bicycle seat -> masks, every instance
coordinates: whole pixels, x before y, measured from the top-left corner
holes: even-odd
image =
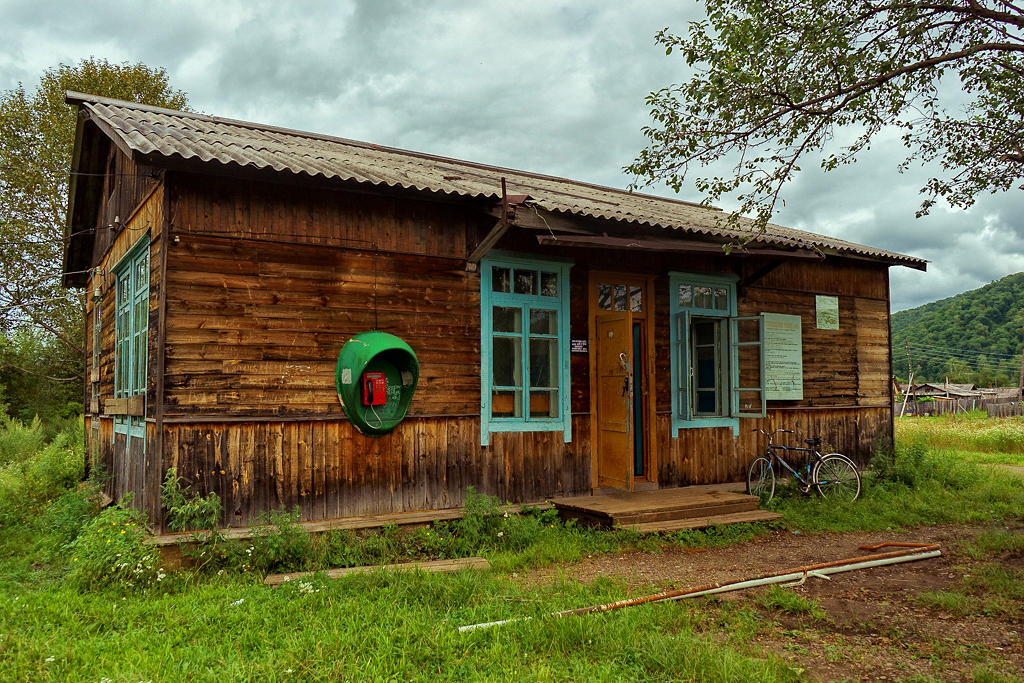
[[[816,437],[818,438],[806,439],[804,441],[808,446],[815,447],[820,446],[822,442],[822,437]]]

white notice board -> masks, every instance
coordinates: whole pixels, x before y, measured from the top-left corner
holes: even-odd
[[[801,321],[801,316],[769,313],[763,313],[764,321],[764,344],[766,400],[799,400],[803,398]]]

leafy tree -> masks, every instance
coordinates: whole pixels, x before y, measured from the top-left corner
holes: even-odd
[[[1024,160],[1024,6],[1006,0],[723,0],[707,3],[708,20],[691,23],[685,36],[663,30],[656,35],[668,54],[677,50],[698,73],[687,83],[666,88],[648,96],[655,124],[644,129],[650,143],[628,169],[646,182],[663,180],[678,192],[688,171],[725,159],[738,160],[730,175],[697,179],[696,186],[711,201],[740,190],[741,213],[752,214],[763,224],[774,210],[782,187],[798,170],[802,156],[822,154],[821,165],[826,171],[851,162],[884,129],[899,128],[909,154],[901,170],[914,161],[938,162],[946,177],[929,179],[919,216],[927,212],[939,196],[956,206],[969,207],[979,192],[1009,190],[1021,179]],[[830,155],[823,151],[840,128],[858,133],[857,138]]]
[[[188,105],[184,92],[171,88],[165,70],[138,64],[115,64],[90,57],[73,66],[62,64],[45,72],[36,90],[30,94],[23,85],[0,94],[0,290],[0,332],[10,339],[0,361],[5,369],[33,375],[38,382],[68,384],[65,380],[77,377],[75,395],[82,396],[85,294],[64,290],[59,282],[63,260],[70,166],[75,132],[75,109],[65,103],[65,90],[71,90],[180,109]],[[9,397],[17,385],[24,390],[32,390],[32,381],[4,379]],[[44,355],[26,357],[25,352],[34,348]],[[34,330],[17,338],[20,330],[28,328]]]

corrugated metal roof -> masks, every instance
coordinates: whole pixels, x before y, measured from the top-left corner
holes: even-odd
[[[725,222],[726,214],[694,203],[641,194],[565,179],[467,162],[339,138],[204,115],[159,108],[68,91],[67,101],[81,105],[110,134],[118,136],[122,145],[141,154],[194,159],[380,185],[469,197],[500,198],[500,178],[505,176],[508,192],[528,195],[531,204],[548,211],[674,230],[714,239],[735,240],[750,238],[752,221],[740,218],[738,226]],[[854,255],[923,269],[925,260],[816,234],[769,224],[764,232],[753,237],[755,243]]]

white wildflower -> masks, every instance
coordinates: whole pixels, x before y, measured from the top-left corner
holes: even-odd
[[[47,662],[47,663],[55,661],[55,657],[53,656],[51,656],[43,660],[45,661],[43,662]]]
[[[244,602],[244,598],[239,598],[238,600],[229,604],[229,607],[234,607],[240,605]]]

